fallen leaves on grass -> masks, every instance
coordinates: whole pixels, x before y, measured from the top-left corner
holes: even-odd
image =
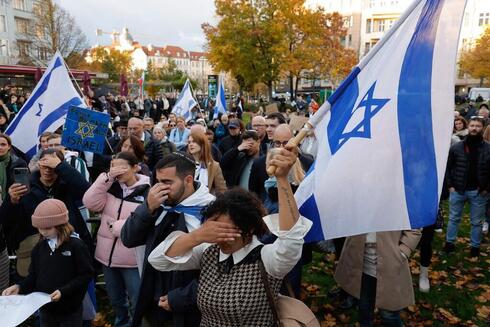
[[[455,316],[450,312],[447,310],[442,308],[438,308],[436,312],[434,312],[434,318],[447,323],[451,325],[456,325],[460,323],[461,321],[461,319]]]

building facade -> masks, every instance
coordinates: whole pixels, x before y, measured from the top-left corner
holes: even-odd
[[[348,33],[344,45],[356,51],[360,59],[372,49],[388,29],[392,27],[394,23],[411,3],[414,0],[320,0],[315,2],[323,6],[327,12],[339,12],[344,18]],[[458,59],[463,51],[467,50],[474,46],[475,42],[483,33],[487,27],[490,27],[490,0],[467,0],[467,4],[462,24],[458,49]],[[460,93],[467,93],[469,87],[478,85],[478,81],[462,73],[458,69],[456,79],[456,91]]]
[[[0,64],[13,65],[18,63],[21,58],[31,51],[31,43],[28,37],[29,29],[34,18],[33,7],[36,1],[32,0],[0,0]]]
[[[132,68],[137,69],[146,70],[150,61],[154,68],[161,68],[166,66],[171,62],[175,63],[177,69],[183,72],[193,79],[197,80],[200,86],[205,86],[207,82],[207,76],[215,74],[212,66],[207,59],[205,52],[188,51],[178,46],[171,45],[161,46],[155,46],[151,44],[145,46],[134,40],[128,29],[125,26],[120,33],[113,31],[111,34],[112,45],[102,46],[108,50],[126,51],[130,52],[132,60]],[[90,51],[85,59],[90,63]]]

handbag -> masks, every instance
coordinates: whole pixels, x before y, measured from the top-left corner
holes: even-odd
[[[314,313],[301,301],[294,298],[278,294],[277,302],[274,299],[274,295],[272,291],[264,265],[261,259],[259,259],[259,267],[262,281],[264,285],[269,305],[273,314],[275,324],[274,325],[278,327],[321,327]]]

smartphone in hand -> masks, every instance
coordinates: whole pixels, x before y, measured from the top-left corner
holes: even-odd
[[[17,167],[19,168],[14,168],[14,182],[17,183],[21,184],[26,186],[29,191],[30,187],[30,173],[28,168],[26,167]]]

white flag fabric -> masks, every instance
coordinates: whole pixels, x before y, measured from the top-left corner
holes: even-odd
[[[413,229],[433,224],[436,218],[443,181],[453,125],[454,95],[454,83],[457,47],[465,0],[415,0],[394,26],[359,64],[337,90],[311,119],[318,142],[317,158],[295,195],[302,215],[311,219],[314,224],[306,239],[312,241],[360,234],[370,232]]]
[[[46,131],[53,132],[58,128],[63,125],[68,110],[71,106],[86,107],[82,99],[79,94],[75,89],[70,78],[63,59],[59,52],[56,52],[42,77],[32,92],[32,93],[6,130],[6,134],[11,137],[15,146],[25,153],[28,157],[32,157],[36,153],[39,136]]]
[[[179,95],[179,96],[171,112],[174,113],[178,116],[184,117],[186,121],[190,120],[192,117],[191,111],[198,103],[194,98],[191,90],[190,81],[187,79],[183,88]]]
[[[51,301],[50,295],[45,293],[36,292],[26,295],[0,296],[0,316],[2,320],[1,326],[10,327],[18,326],[28,318],[41,307]]]
[[[225,115],[227,110],[226,106],[226,102],[225,91],[224,87],[223,78],[220,79],[220,84],[216,98],[216,104],[214,108],[213,120],[214,119],[216,119],[220,113]]]

